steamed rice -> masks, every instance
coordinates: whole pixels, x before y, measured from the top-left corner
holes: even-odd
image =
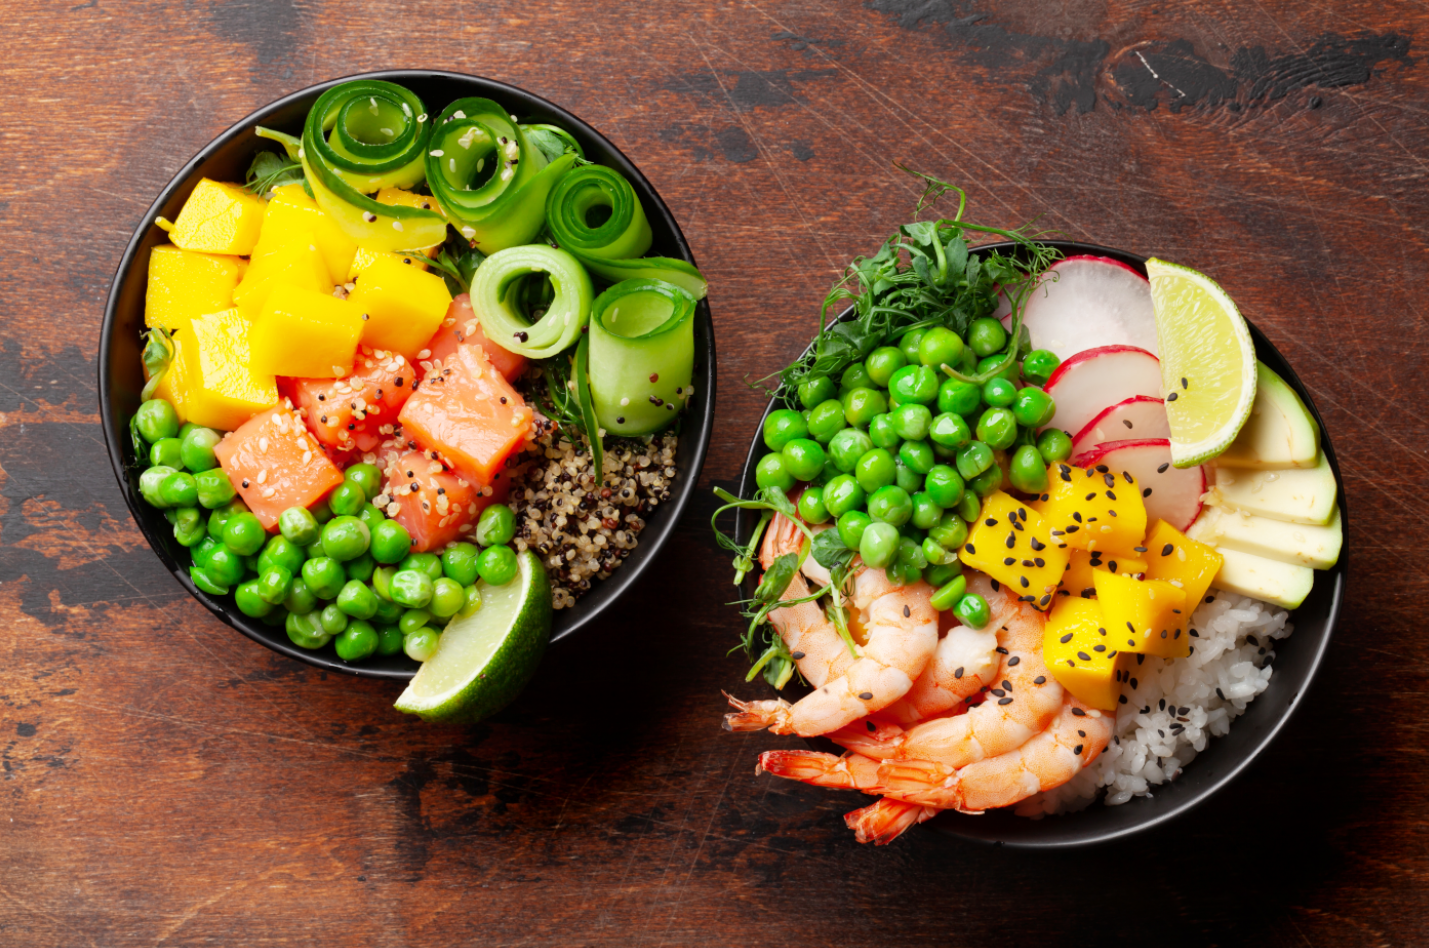
[[[1252,598],[1217,591],[1193,613],[1191,626],[1199,634],[1190,657],[1170,660],[1147,656],[1141,664],[1132,666],[1130,681],[1124,683],[1114,738],[1097,760],[1062,787],[1029,798],[1016,805],[1015,813],[1033,818],[1085,808],[1102,794],[1107,805],[1123,804],[1136,796],[1150,796],[1153,787],[1175,779],[1200,751],[1205,750],[1211,738],[1227,734],[1233,721],[1267,688],[1272,675],[1273,645],[1293,632],[1286,611]]]

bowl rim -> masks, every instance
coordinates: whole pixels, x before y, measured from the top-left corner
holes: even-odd
[[[318,96],[327,89],[354,80],[380,80],[397,83],[418,80],[437,80],[469,85],[463,94],[514,97],[524,106],[537,105],[582,140],[599,142],[616,159],[612,164],[631,181],[649,218],[658,219],[670,231],[677,256],[695,266],[695,259],[681,227],[660,194],[632,160],[608,137],[568,110],[522,87],[484,76],[434,69],[391,69],[340,76],[294,90],[255,109],[214,137],[174,174],[141,217],[118,262],[104,305],[97,366],[100,413],[107,455],[129,511],[149,547],[184,589],[222,622],[266,648],[318,668],[350,676],[405,681],[412,678],[417,668],[378,669],[344,663],[326,650],[302,650],[282,636],[270,638],[247,626],[258,621],[234,615],[230,596],[211,596],[195,586],[185,565],[178,562],[151,531],[141,511],[149,509],[128,481],[124,456],[127,433],[112,424],[110,373],[111,344],[117,330],[120,290],[133,270],[150,227],[176,192],[188,185],[209,157],[277,112]],[[705,359],[695,364],[704,398],[700,411],[687,411],[679,424],[693,427],[697,435],[678,466],[679,478],[668,501],[646,516],[662,518],[656,530],[648,522],[640,537],[641,557],[600,582],[605,597],[552,636],[551,644],[561,641],[605,614],[641,578],[675,531],[696,490],[712,437],[717,388],[715,340],[708,299],[701,299],[697,305],[696,348],[704,347]]]
[[[1247,317],[1247,321],[1258,356],[1267,349],[1286,370],[1279,373],[1305,403],[1320,430],[1320,443],[1335,476],[1342,526],[1346,539],[1336,565],[1327,571],[1318,571],[1317,582],[1329,581],[1333,584],[1322,634],[1315,646],[1302,683],[1257,741],[1203,788],[1167,809],[1130,824],[1097,832],[1078,831],[1075,819],[1079,811],[1036,820],[1019,818],[1025,826],[1052,829],[1041,837],[1005,837],[997,833],[973,832],[985,819],[969,825],[964,814],[943,813],[925,824],[940,836],[1001,847],[1034,850],[1063,850],[1120,840],[1179,819],[1244,773],[1286,726],[1317,677],[1340,617],[1347,575],[1349,514],[1341,471],[1323,419],[1308,392],[1291,365],[1268,338]],[[1147,257],[1115,248],[1071,240],[1045,240],[1040,242],[1062,251],[1065,256],[1084,255],[1105,257],[1121,263],[1130,263],[1143,278]],[[754,433],[739,480],[739,497],[748,497],[755,487],[755,466],[766,451],[761,438],[763,422],[774,409],[785,406],[779,399],[771,398]],[[742,508],[736,511],[735,541],[747,542],[754,517]],[[993,251],[1016,252],[1017,245],[1006,240],[977,245],[969,250],[972,255]],[[830,323],[850,319],[855,309],[851,305],[838,313]],[[1134,806],[1141,800],[1134,798],[1121,806]],[[825,742],[814,745],[827,750],[834,746]],[[1091,806],[1103,806],[1099,797]],[[1253,701],[1246,713],[1258,705]]]

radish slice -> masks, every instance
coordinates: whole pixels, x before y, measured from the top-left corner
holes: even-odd
[[[1147,279],[1131,268],[1109,258],[1080,255],[1066,258],[1050,267],[1025,304],[1024,325],[1028,327],[1034,348],[1049,349],[1064,360],[1086,349],[1118,345],[1134,346],[1158,354],[1155,317]]]
[[[1002,290],[1001,285],[998,288],[998,301],[995,309],[990,318],[1001,320],[1006,328],[1010,329],[1010,325],[1012,309],[1011,301]]]
[[[1056,412],[1047,425],[1069,432],[1080,432],[1108,406],[1139,396],[1159,399],[1161,392],[1159,360],[1148,351],[1130,346],[1107,346],[1079,352],[1061,364],[1048,380],[1045,390],[1056,402]]]
[[[1143,396],[1134,396],[1106,408],[1083,427],[1073,440],[1072,456],[1078,456],[1107,441],[1133,439],[1170,439],[1169,423],[1162,399]]]
[[[1084,469],[1104,464],[1114,473],[1129,472],[1141,487],[1149,524],[1159,518],[1184,533],[1196,519],[1202,508],[1201,498],[1208,488],[1203,465],[1179,470],[1172,466],[1169,439],[1111,441],[1075,458],[1070,462]],[[1147,556],[1157,555],[1157,551],[1150,551]]]

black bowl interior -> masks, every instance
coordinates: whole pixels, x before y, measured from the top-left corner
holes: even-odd
[[[972,840],[1028,848],[1065,848],[1110,840],[1165,823],[1201,802],[1242,772],[1279,732],[1306,691],[1321,662],[1339,614],[1346,578],[1347,551],[1343,551],[1334,569],[1318,574],[1311,596],[1291,615],[1295,633],[1276,647],[1275,670],[1268,687],[1234,723],[1226,737],[1214,738],[1176,780],[1156,788],[1153,795],[1112,807],[1096,803],[1081,812],[1034,820],[998,810],[974,817],[953,813],[941,814],[926,825],[939,832]],[[1337,478],[1344,528],[1348,532],[1348,514],[1340,470],[1324,424],[1309,394],[1288,363],[1253,323],[1250,327],[1258,358],[1288,382],[1305,402],[1321,429],[1321,443]],[[1146,258],[1114,249],[1068,241],[1048,241],[1065,255],[1094,254],[1123,262],[1144,275]],[[753,439],[740,482],[740,497],[750,497],[755,489],[755,464],[768,451],[761,438],[762,422]],[[741,509],[736,519],[736,538],[745,543],[756,519]],[[1014,245],[999,242],[978,248],[1011,253]],[[820,749],[839,751],[831,742],[817,740]],[[795,407],[771,401],[764,415],[780,407]],[[852,318],[848,310],[838,318]]]
[[[281,627],[268,627],[239,613],[228,596],[213,597],[197,589],[188,575],[189,555],[175,540],[163,514],[142,501],[137,489],[138,472],[126,425],[138,406],[143,382],[140,355],[149,249],[167,239],[153,221],[159,215],[173,219],[200,178],[241,182],[255,151],[275,146],[256,137],[251,130],[258,124],[298,135],[311,103],[326,89],[352,78],[377,78],[404,85],[419,95],[432,115],[457,97],[482,96],[500,102],[522,121],[556,124],[572,132],[592,161],[615,168],[631,182],[646,211],[655,239],[650,253],[695,261],[673,216],[650,183],[617,147],[584,121],[540,97],[501,82],[472,76],[432,71],[387,71],[337,79],[295,92],[245,117],[208,145],[175,176],[150,208],[123,255],[106,306],[101,336],[99,387],[105,437],[111,462],[131,512],[154,551],[182,585],[220,619],[269,648],[319,667],[361,676],[408,680],[419,666],[402,655],[349,665],[338,659],[330,646],[314,652],[292,645]],[[714,336],[708,304],[700,301],[696,326],[695,396],[680,423],[676,481],[669,500],[650,512],[639,546],[609,579],[597,583],[575,606],[555,613],[552,641],[567,637],[607,610],[636,580],[664,545],[694,491],[711,435],[715,403]]]

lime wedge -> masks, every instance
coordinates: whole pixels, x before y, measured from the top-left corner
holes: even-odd
[[[472,723],[494,713],[513,701],[534,674],[549,638],[552,614],[552,593],[546,571],[536,554],[528,550],[518,555],[518,576],[504,587],[478,583],[483,605],[472,616],[455,616],[442,633],[436,652],[425,662],[393,706],[400,711],[416,714],[427,721]]]
[[[1247,324],[1228,295],[1210,277],[1185,267],[1153,258],[1146,263],[1155,315],[1163,390],[1171,434],[1170,445],[1172,464],[1178,468],[1192,467],[1216,457],[1229,446],[1249,418],[1256,391],[1256,356]]]

